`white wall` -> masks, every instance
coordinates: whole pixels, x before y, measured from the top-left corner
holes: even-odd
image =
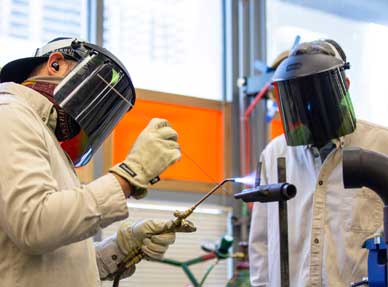
[[[351,81],[350,92],[356,112],[357,117],[388,126],[388,90],[385,85],[388,81],[388,27],[381,25],[351,20],[315,10],[274,0],[269,0],[267,6],[268,16],[268,58],[270,62],[282,51],[291,47],[296,35],[300,35],[303,41],[308,41],[320,38],[330,38],[336,40],[343,48],[351,65],[351,69],[346,71]]]

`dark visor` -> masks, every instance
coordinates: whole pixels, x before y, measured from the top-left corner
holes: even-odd
[[[334,69],[320,73],[288,80],[282,80],[274,82],[274,86],[275,94],[279,101],[279,105],[284,129],[288,145],[292,146],[313,144],[317,146],[325,145],[329,140],[343,136],[354,131],[356,126],[356,121],[352,104],[344,82],[344,75],[340,66]]]

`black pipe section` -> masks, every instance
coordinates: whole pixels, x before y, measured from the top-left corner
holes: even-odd
[[[246,202],[269,202],[282,201],[286,201],[294,197],[297,191],[295,186],[291,184],[287,183],[277,183],[275,184],[263,185],[250,189],[246,189],[241,192],[234,195],[235,199],[241,199]]]
[[[346,148],[343,152],[343,179],[345,188],[356,188],[367,187],[374,191],[381,198],[384,203],[384,232],[385,242],[388,243],[388,157],[383,154],[359,148]]]
[[[359,148],[346,148],[343,152],[343,179],[345,188],[354,188],[367,187],[371,189],[376,193],[377,193],[384,203],[384,205],[388,205],[388,157],[383,154]]]

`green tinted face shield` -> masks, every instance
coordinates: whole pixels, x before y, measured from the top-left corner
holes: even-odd
[[[294,72],[292,77],[280,79],[274,81],[274,92],[278,101],[287,143],[289,146],[308,145],[310,144],[319,147],[324,145],[331,140],[352,133],[356,127],[356,121],[353,108],[345,82],[344,69],[344,62],[335,65],[329,69],[309,75],[300,76]],[[292,68],[283,67],[285,73],[290,72],[294,68],[300,67],[300,57],[298,62],[287,63]],[[308,60],[312,59],[310,54]],[[279,73],[274,75],[279,77]],[[336,58],[329,57],[338,61]],[[328,57],[330,56],[318,55]]]

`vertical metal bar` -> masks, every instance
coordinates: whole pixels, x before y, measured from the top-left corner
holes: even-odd
[[[255,67],[255,61],[261,61],[266,63],[267,56],[266,41],[266,0],[250,0],[249,22],[250,28],[249,27],[250,35],[250,76],[257,76],[260,72]],[[251,116],[249,122],[251,134],[250,138],[251,154],[249,159],[250,161],[249,165],[252,171],[254,169],[261,153],[268,141],[268,126],[265,120],[266,112],[266,101],[262,100],[256,107]]]
[[[88,17],[87,30],[87,40],[98,45],[102,45],[103,21],[102,14],[103,16],[103,5],[104,0],[87,0],[87,13]],[[93,178],[96,178],[102,175],[102,168],[103,164],[101,148],[94,156],[92,161],[93,167]],[[101,229],[94,235],[93,239],[96,241],[102,241],[102,233]]]
[[[89,11],[90,15],[89,20],[89,39],[91,42],[101,46],[103,45],[103,16],[104,0],[89,0]],[[95,154],[93,157],[93,178],[97,178],[103,175],[104,171],[103,172],[104,163],[103,154],[104,144]]]
[[[249,74],[250,61],[249,56],[249,1],[244,0],[240,0],[238,4],[238,41],[239,45],[238,49],[239,53],[239,78],[244,77]],[[247,105],[246,102],[247,99],[245,91],[246,87],[242,86],[239,91],[239,111],[240,133],[240,174],[245,174],[245,135],[244,112]],[[248,241],[248,223],[241,223],[240,234],[240,241]]]
[[[281,287],[287,287],[290,285],[289,274],[289,260],[288,237],[288,222],[287,205],[287,201],[279,201],[279,230],[280,252],[280,263]],[[278,158],[277,160],[278,182],[281,183],[286,182],[286,163],[285,158]]]
[[[224,49],[225,61],[225,101],[232,102],[231,111],[231,146],[233,147],[231,150],[231,162],[233,163],[231,169],[232,176],[241,176],[240,163],[240,140],[239,133],[240,135],[239,108],[239,90],[236,84],[239,75],[238,72],[239,65],[238,63],[239,59],[238,30],[238,1],[234,0],[224,0],[225,34],[225,45]],[[236,216],[239,214],[240,202],[232,200],[233,208]],[[237,185],[233,188],[235,193],[237,190]]]
[[[239,54],[239,78],[243,78],[249,75],[250,69],[250,53],[249,49],[250,47],[249,42],[250,38],[249,29],[249,12],[250,2],[245,0],[240,0],[238,7],[238,32]],[[241,174],[245,175],[246,171],[245,168],[246,164],[245,151],[245,140],[246,142],[244,115],[245,108],[247,107],[246,86],[241,86],[239,93],[239,105],[240,139],[240,166]]]
[[[88,35],[88,39],[89,41],[98,45],[102,45],[103,43],[103,12],[104,0],[88,0]]]
[[[239,126],[238,103],[238,89],[236,84],[238,76],[238,67],[237,14],[237,1],[233,0],[222,0],[223,15],[223,65],[224,69],[223,76],[223,100],[226,104],[227,109],[224,114],[225,136],[225,140],[229,140],[230,149],[225,148],[225,176],[240,176],[239,162],[240,158],[239,153]],[[237,243],[239,240],[239,235],[234,232],[233,223],[231,219],[232,215],[236,216],[240,215],[241,203],[232,197],[226,196],[226,204],[233,207],[233,212],[230,212],[228,217],[227,234],[233,234]],[[233,260],[227,260],[228,278],[232,277],[234,271]],[[237,191],[237,185],[231,187],[234,195]],[[229,117],[226,113],[230,113]],[[230,132],[230,136],[226,135]]]

